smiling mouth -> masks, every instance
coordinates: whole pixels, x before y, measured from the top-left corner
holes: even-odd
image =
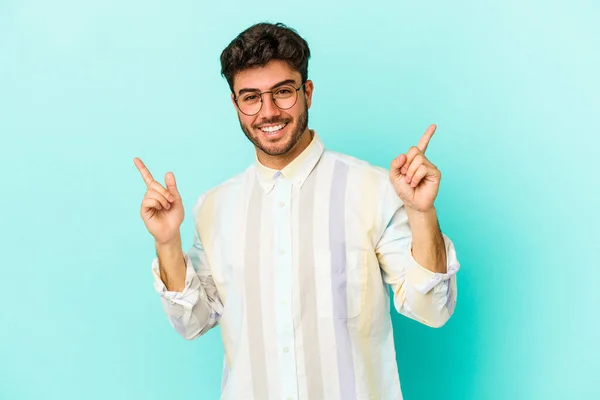
[[[276,136],[282,132],[284,128],[289,124],[287,123],[282,123],[278,124],[263,126],[259,128],[263,133],[265,136],[270,137]]]

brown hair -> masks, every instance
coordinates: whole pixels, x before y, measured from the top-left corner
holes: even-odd
[[[294,29],[288,27],[282,23],[259,23],[250,27],[238,35],[222,52],[220,57],[221,65],[221,75],[225,77],[233,94],[233,81],[235,74],[247,68],[264,66],[270,61],[275,59],[284,61],[292,68],[300,72],[303,82],[307,81],[308,69],[308,61],[310,57],[310,52],[308,44]]]

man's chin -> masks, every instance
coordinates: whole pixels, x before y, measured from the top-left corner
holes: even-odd
[[[266,154],[270,156],[279,156],[283,155],[287,153],[291,150],[291,143],[287,142],[275,143],[271,142],[267,143],[261,141],[259,148]]]
[[[288,133],[284,134],[280,136],[270,137],[263,134],[259,130],[258,136],[254,139],[258,141],[258,142],[262,151],[269,155],[282,155],[288,152],[293,146],[293,137]]]

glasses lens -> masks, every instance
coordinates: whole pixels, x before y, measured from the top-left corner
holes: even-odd
[[[276,89],[272,92],[272,97],[275,105],[281,109],[288,109],[294,106],[297,100],[297,91],[295,87],[291,86],[283,86]],[[262,105],[260,92],[251,92],[249,93],[245,93],[238,98],[237,103],[239,108],[244,114],[251,115],[257,114],[260,110]]]
[[[297,96],[297,92],[295,88],[291,86],[283,86],[276,89],[273,93],[273,98],[275,103],[279,108],[284,109],[288,109],[294,106],[296,102]]]
[[[258,113],[261,107],[261,100],[259,92],[252,92],[250,93],[245,93],[239,97],[237,102],[240,109],[243,113],[250,115]]]

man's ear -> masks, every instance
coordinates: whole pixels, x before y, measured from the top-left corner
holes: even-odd
[[[311,105],[312,101],[312,96],[314,89],[314,85],[312,81],[311,80],[307,80],[304,85],[304,89],[306,100],[307,105],[307,109],[309,109]]]

